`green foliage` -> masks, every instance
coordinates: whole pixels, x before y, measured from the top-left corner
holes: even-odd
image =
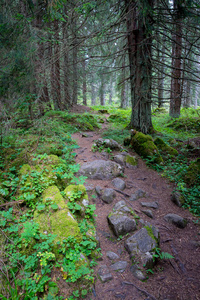
[[[167,259],[174,259],[174,257],[170,254],[166,252],[162,252],[160,248],[155,248],[155,252],[153,254],[153,260],[155,261],[157,259],[162,259],[160,260]]]

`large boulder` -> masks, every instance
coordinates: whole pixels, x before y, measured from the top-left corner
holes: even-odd
[[[164,216],[165,221],[166,221],[173,224],[174,225],[179,228],[185,228],[187,224],[187,220],[178,215],[173,213],[170,213]]]
[[[135,230],[136,230],[136,222],[134,218],[138,216],[134,215],[134,214],[133,210],[126,205],[125,201],[120,201],[114,206],[113,211],[107,216],[108,222],[114,234],[118,237],[121,235],[124,235]]]
[[[79,171],[79,174],[82,175],[86,176],[91,179],[97,179],[104,180],[111,179],[115,177],[119,176],[123,173],[124,169],[123,166],[120,165],[112,161],[98,160],[94,160],[96,161],[89,162],[82,165]]]
[[[129,253],[134,265],[134,267],[132,271],[135,277],[136,277],[141,280],[145,279],[144,268],[148,269],[153,267],[154,261],[153,256],[155,252],[156,247],[158,247],[159,243],[159,234],[158,230],[154,227],[149,225],[147,225],[141,229],[134,234],[125,241],[125,247],[128,252]],[[140,270],[140,272],[137,271]]]
[[[133,149],[141,156],[144,158],[147,158],[154,157],[154,161],[155,163],[159,163],[163,162],[163,160],[156,145],[155,145],[151,136],[143,134],[143,133],[135,131],[133,135],[132,136],[130,144]]]

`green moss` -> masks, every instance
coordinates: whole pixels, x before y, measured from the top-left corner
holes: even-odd
[[[68,200],[72,200],[73,201],[75,199],[79,201],[83,200],[84,199],[88,200],[88,197],[87,192],[85,186],[80,184],[81,185],[69,185],[64,191]]]
[[[154,240],[157,242],[155,243],[159,243],[159,236],[158,238],[156,237],[155,236],[153,231],[153,227],[151,226],[144,226],[144,227],[147,231],[149,236]]]
[[[190,186],[200,184],[200,158],[197,159],[190,164],[190,166],[189,166],[185,176],[185,182]]]
[[[147,135],[144,134],[140,132],[136,132],[136,134],[132,137],[130,145],[138,154],[144,158],[148,158],[153,156],[155,157],[154,161],[155,163],[159,163],[163,162],[163,160],[159,152],[157,147],[154,143],[151,136]]]
[[[137,165],[137,161],[135,157],[128,155],[125,157],[126,164],[127,163],[133,166]]]
[[[162,139],[157,137],[154,142],[154,143],[160,151],[161,151],[166,154],[169,154],[173,156],[177,156],[178,155],[178,151],[165,143]]]
[[[43,194],[43,204],[50,198],[52,202],[57,204],[59,208],[57,211],[49,211],[47,210],[41,213],[35,210],[34,217],[34,221],[38,223],[41,233],[50,233],[56,235],[55,242],[61,241],[71,236],[76,237],[77,241],[81,241],[82,237],[77,222],[69,210],[59,190],[56,186],[52,186],[47,188]]]

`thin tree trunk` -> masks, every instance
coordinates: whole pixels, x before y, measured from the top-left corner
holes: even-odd
[[[122,80],[121,87],[121,103],[120,107],[123,108],[127,107],[126,106],[126,97],[125,82],[125,54],[122,59],[122,66],[121,73],[122,71],[121,78],[121,82]]]
[[[83,82],[82,87],[83,101],[83,105],[86,105],[87,107],[87,89],[86,74],[86,65],[85,58],[82,63],[83,75]]]
[[[95,75],[91,74],[91,105],[96,105],[96,96],[95,89],[94,80],[94,76]]]
[[[110,80],[110,84],[109,99],[109,105],[112,105],[113,99],[113,77],[111,76]]]
[[[70,89],[69,80],[69,55],[68,42],[68,38],[67,27],[65,22],[63,22],[63,33],[64,51],[64,107],[68,109],[71,105]]]
[[[102,72],[100,78],[101,79],[100,92],[100,105],[104,106],[105,104],[105,84],[104,75]]]
[[[76,24],[76,15],[73,20],[73,44],[72,42],[73,50],[73,85],[72,102],[73,102],[72,105],[76,105],[78,100],[78,83],[77,66],[77,57],[78,53],[77,44]]]

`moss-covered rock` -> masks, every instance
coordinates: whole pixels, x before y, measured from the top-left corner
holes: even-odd
[[[53,210],[48,208],[41,212],[41,213],[37,210],[35,211],[34,216],[34,221],[39,224],[39,229],[42,233],[46,234],[50,233],[56,235],[54,242],[61,242],[71,236],[76,237],[77,241],[81,241],[82,237],[77,222],[69,210],[59,190],[56,186],[50,186],[44,191],[43,196],[43,202],[46,206],[50,200],[52,205],[52,203],[57,204],[59,210]]]
[[[153,156],[155,157],[154,161],[155,163],[159,163],[163,162],[163,160],[159,152],[157,147],[154,143],[152,137],[148,135],[146,135],[140,132],[136,132],[135,135],[133,135],[130,143],[131,147],[141,156],[144,158],[149,158]]]
[[[200,158],[197,159],[190,164],[190,166],[189,166],[184,179],[185,179],[185,182],[190,186],[200,184]]]
[[[126,155],[125,158],[126,165],[129,165],[135,167],[133,166],[137,166],[138,163],[136,158],[134,156]]]
[[[157,137],[154,141],[154,143],[157,147],[162,153],[167,154],[174,156],[177,156],[178,155],[178,151],[170,146],[164,142],[161,138]]]

